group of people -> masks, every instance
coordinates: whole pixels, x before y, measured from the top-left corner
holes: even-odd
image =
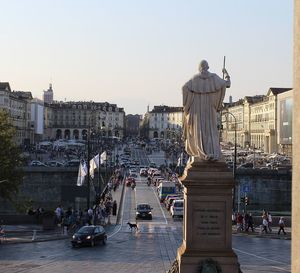
[[[79,209],[80,210],[74,210],[71,206],[65,211],[61,205],[58,206],[55,211],[55,221],[57,225],[62,227],[62,229],[66,228],[67,231],[73,232],[82,226],[87,225],[105,225],[110,224],[110,215],[116,215],[117,208],[117,204],[116,200],[113,201],[111,194],[106,194],[104,198],[100,202],[99,204],[95,205],[91,208],[83,210]]]
[[[242,213],[238,212],[239,213],[233,213],[232,216],[232,220],[233,224],[237,226],[237,231],[239,232],[244,231],[248,232],[250,228],[253,233],[254,231],[254,222],[252,214],[247,212],[246,213]]]
[[[254,220],[252,214],[247,212],[243,213],[237,212],[239,213],[233,213],[232,216],[232,223],[237,226],[237,231],[240,232],[244,231],[248,233],[249,229],[253,232],[255,231],[254,222]],[[273,221],[271,213],[267,211],[263,210],[262,215],[262,222],[260,226],[260,233],[265,233],[265,234],[273,232],[272,231],[272,223]],[[278,235],[280,235],[282,230],[284,235],[286,235],[284,218],[280,217],[278,224],[279,229],[278,230]]]

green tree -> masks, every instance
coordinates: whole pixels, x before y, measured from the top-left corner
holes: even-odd
[[[9,116],[7,112],[1,109],[0,110],[0,197],[15,203],[14,197],[17,195],[19,187],[22,182],[22,178],[23,176],[21,167],[22,165],[21,152],[14,142],[15,130],[9,120]]]

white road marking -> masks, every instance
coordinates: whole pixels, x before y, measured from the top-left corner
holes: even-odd
[[[158,198],[157,194],[155,192],[153,187],[152,186],[152,190],[154,194],[159,205],[159,207],[162,213],[165,220],[165,224],[169,224],[168,223],[167,219],[163,210],[159,199]]]
[[[124,192],[125,190],[122,203],[121,219],[120,222],[121,223],[118,228],[115,232],[108,236],[108,238],[110,238],[117,234],[121,229],[123,225],[123,221],[124,207],[125,200],[127,188],[125,183],[125,179],[123,182],[123,184],[124,182],[123,187],[125,187]]]
[[[234,248],[233,249],[233,250],[250,256],[256,257],[256,258],[268,261],[274,263],[283,264],[281,265],[290,266],[287,264],[276,260],[270,259],[260,256],[247,252]],[[285,268],[273,266],[272,267],[282,270],[286,272],[290,272],[291,271]]]

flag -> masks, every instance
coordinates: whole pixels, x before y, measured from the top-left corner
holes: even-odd
[[[83,162],[80,162],[77,181],[77,186],[81,186],[83,185],[84,179],[87,174],[87,167],[85,162],[81,163]]]
[[[93,179],[94,177],[94,170],[97,168],[99,168],[99,155],[98,153],[95,157],[90,160],[90,175]]]
[[[105,160],[106,162],[107,159],[107,154],[105,150],[101,155],[100,158],[100,163],[103,164]]]

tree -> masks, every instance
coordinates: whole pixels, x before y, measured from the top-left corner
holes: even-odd
[[[21,152],[14,142],[14,137],[16,132],[15,129],[10,122],[8,113],[5,111],[0,109],[0,197],[4,199],[8,200],[14,203],[14,197],[18,193],[19,187],[22,181],[23,176],[21,167],[22,165]]]

